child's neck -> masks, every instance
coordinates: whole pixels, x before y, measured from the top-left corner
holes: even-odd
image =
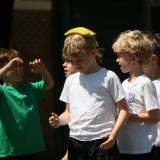
[[[97,64],[96,64],[91,67],[89,69],[85,74],[90,74],[95,73],[101,69],[101,67]]]
[[[129,73],[129,80],[128,81],[132,83],[133,82],[140,76],[144,74],[143,69],[144,68],[140,68],[138,69],[133,71]]]
[[[160,78],[160,71],[159,67],[157,68],[155,68],[151,73],[149,76],[151,80],[155,80]]]
[[[97,64],[93,69],[93,73],[94,73],[100,70],[102,68]]]
[[[5,86],[18,87],[18,83],[15,83],[5,82],[4,81],[3,86],[7,87]]]

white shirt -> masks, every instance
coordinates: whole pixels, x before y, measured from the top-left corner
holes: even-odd
[[[59,99],[69,104],[70,106],[71,118],[71,122],[69,123],[70,131],[70,136],[79,140],[84,141],[89,141],[102,138],[106,133],[111,131],[114,127],[117,115],[117,109],[115,103],[122,99],[126,96],[122,88],[121,83],[117,75],[113,72],[103,68],[96,73],[88,74],[76,73],[68,77],[65,82],[63,90]]]
[[[151,152],[151,149],[155,141],[155,139],[157,135],[157,123],[136,122],[132,122],[128,121],[120,133],[118,139],[118,145],[120,152],[120,153],[127,154],[140,154],[147,153]],[[155,87],[151,80],[145,75],[141,75],[143,76],[138,77],[136,81],[132,84],[128,83],[128,79],[123,82],[122,84],[123,88],[127,95],[127,102],[129,106],[129,112],[135,114],[144,113],[150,110],[156,109],[160,107],[159,106]]]

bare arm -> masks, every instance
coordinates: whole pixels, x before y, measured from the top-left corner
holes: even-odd
[[[9,69],[7,65],[3,67],[0,69],[0,79],[2,79],[8,71]]]
[[[51,115],[51,117],[49,119],[49,123],[53,128],[57,128],[61,126],[66,125],[70,122],[71,118],[70,117],[70,111],[69,104],[66,104],[66,108],[64,112],[59,116],[56,114],[52,112]]]
[[[118,106],[119,112],[116,123],[113,129],[110,133],[107,133],[104,137],[104,138],[108,138],[108,140],[100,145],[100,148],[105,150],[110,148],[113,147],[118,136],[120,131],[124,125],[127,121],[129,116],[128,110],[128,106],[126,102],[125,98],[116,103],[117,108]]]
[[[126,101],[127,100],[123,99],[116,103],[118,110],[119,108],[119,112],[116,123],[111,133],[114,135],[115,135],[116,139],[118,136],[120,131],[124,125],[127,121],[129,116],[128,106]]]
[[[16,66],[23,64],[23,62],[20,58],[16,57],[17,58],[14,58],[5,65],[4,67],[0,68],[0,79],[2,79],[8,71],[12,70],[13,69],[18,67]]]
[[[50,73],[49,72],[41,59],[36,59],[32,62],[30,62],[31,67],[32,67],[31,71],[34,73],[40,73],[42,75],[42,79],[43,79],[45,83],[46,89],[47,90],[51,89],[54,85],[54,81]]]
[[[145,113],[135,114],[130,114],[129,119],[129,121],[140,122],[151,122],[151,123],[160,121],[160,109],[153,109],[155,110],[151,110]]]

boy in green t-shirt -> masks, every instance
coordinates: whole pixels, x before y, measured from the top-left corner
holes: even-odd
[[[36,59],[32,62],[30,62],[31,67],[32,67],[31,71],[34,73],[38,73],[42,75],[43,80],[36,82],[21,83],[24,74],[23,67],[23,61],[19,52],[15,50],[11,49],[5,49],[1,48],[0,51],[0,77],[3,81],[3,85],[0,85],[0,146],[0,159],[2,158],[6,160],[10,157],[9,160],[36,160],[36,153],[40,152],[45,150],[45,147],[41,127],[40,120],[37,107],[37,103],[45,96],[45,92],[53,87],[54,82],[50,74],[41,59]]]

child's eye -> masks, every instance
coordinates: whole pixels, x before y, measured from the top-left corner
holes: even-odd
[[[67,60],[64,62],[68,63],[71,63],[71,60]]]
[[[120,56],[121,55],[117,54],[117,58],[120,58]]]

